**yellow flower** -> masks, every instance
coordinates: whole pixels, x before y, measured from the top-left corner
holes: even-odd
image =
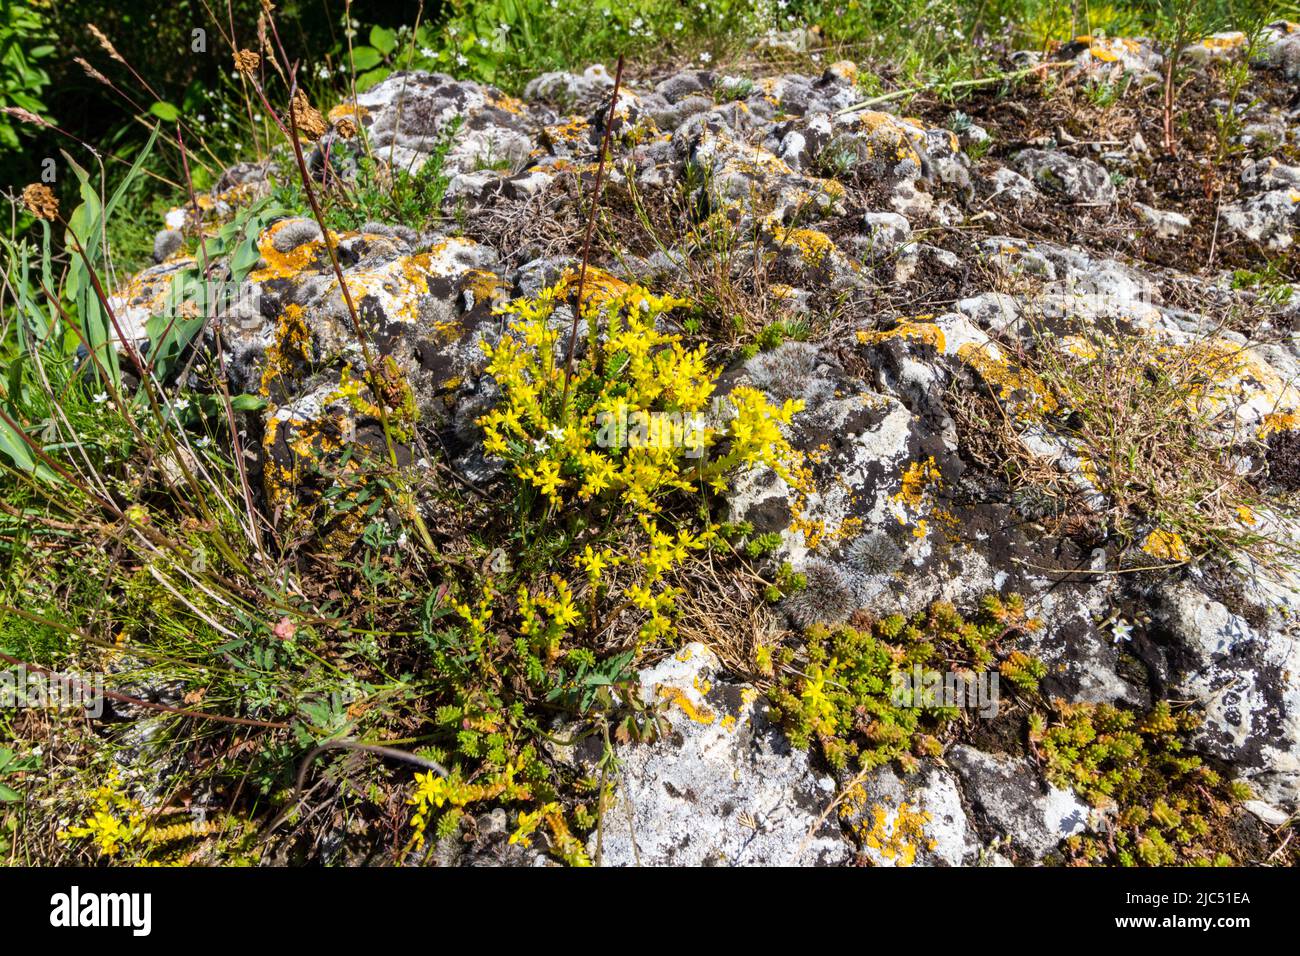
[[[588,543],[583,554],[577,560],[579,564],[585,571],[593,585],[599,581],[603,570],[608,564],[607,558],[608,552],[598,553],[593,551],[592,547]]]
[[[528,480],[552,501],[559,501],[558,490],[563,481],[560,476],[559,467],[555,462],[549,459],[543,459],[535,469],[526,469],[521,472],[521,476]]]
[[[512,845],[531,846],[531,836],[537,829],[544,817],[544,810],[540,809],[532,812],[521,812],[518,817],[516,830],[509,838],[508,843]]]

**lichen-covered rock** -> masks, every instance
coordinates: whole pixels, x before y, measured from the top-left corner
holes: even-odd
[[[1133,203],[1143,222],[1150,226],[1157,237],[1164,239],[1177,237],[1187,231],[1191,226],[1190,219],[1178,212],[1156,209],[1143,203]]]
[[[980,858],[981,848],[963,806],[961,790],[956,776],[948,769],[929,763],[915,773],[901,776],[889,768],[880,768],[855,789],[849,788],[839,811],[840,818],[863,846],[863,852],[872,864],[878,866],[955,866],[970,865]]]
[[[1020,171],[1040,188],[1075,203],[1094,205],[1109,205],[1115,201],[1116,192],[1109,173],[1104,167],[1087,158],[1073,156],[1058,150],[1027,149],[1020,152],[1015,159]]]
[[[640,674],[641,697],[648,705],[663,705],[671,728],[657,743],[619,745],[620,781],[614,804],[605,809],[599,857],[604,865],[827,865],[847,862],[851,851],[834,820],[822,821],[823,812],[835,797],[834,780],[813,770],[806,754],[793,750],[781,732],[768,721],[766,705],[752,687],[721,681],[717,657],[701,644],[689,644],[672,657]],[[597,836],[589,840],[589,856],[597,857]]]
[[[1088,75],[1125,74],[1153,78],[1163,62],[1163,57],[1155,49],[1151,40],[1144,38],[1089,36],[1080,36],[1062,47],[1058,54],[1060,60],[1072,60],[1080,71]]]
[[[1159,619],[1175,642],[1170,648],[1171,693],[1180,699],[1197,701],[1204,709],[1205,719],[1197,743],[1206,752],[1231,764],[1265,799],[1293,807],[1300,802],[1300,648],[1291,627],[1276,620],[1258,627],[1187,584],[1163,585],[1156,604]]]
[[[1090,811],[1088,806],[1071,793],[1042,782],[1032,766],[1026,761],[987,754],[967,745],[959,745],[948,750],[947,759],[959,776],[977,827],[992,838],[1005,841],[1014,855],[1027,862],[1038,861],[1055,849],[1063,839],[1088,830]]]
[[[1274,250],[1286,249],[1293,244],[1295,227],[1300,220],[1300,190],[1292,187],[1259,193],[1240,202],[1226,204],[1221,213],[1223,224],[1228,230]]]
[[[456,123],[454,137],[443,167],[454,173],[468,173],[484,163],[503,163],[512,168],[522,165],[532,151],[538,128],[521,101],[473,82],[455,80],[443,74],[397,71],[357,98],[357,110],[375,154],[397,168],[417,172]]]
[[[613,115],[614,160],[605,169],[611,245],[597,280],[699,290],[704,233],[725,237],[730,256],[717,281],[750,286],[767,322],[779,318],[810,339],[728,355],[718,394],[742,385],[803,405],[787,434],[805,458],[798,488],[764,467],[737,475],[725,497],[726,517],[778,542],[771,560],[806,576],[807,587],[782,596],[775,610],[791,629],[920,610],[939,598],[967,606],[989,593],[1022,593],[1043,628],[1005,641],[1045,663],[1044,695],[1146,708],[1162,698],[1196,701],[1207,716],[1195,744],[1283,811],[1300,803],[1300,663],[1295,653],[1300,578],[1243,552],[1190,563],[1152,526],[1119,536],[1106,527],[1106,483],[1080,441],[1077,416],[1019,359],[1038,350],[1067,369],[1098,342],[1128,337],[1150,345],[1153,375],[1175,361],[1193,368],[1187,402],[1216,412],[1197,439],[1223,445],[1260,489],[1300,487],[1299,298],[1228,270],[1213,276],[1139,260],[1134,249],[1175,250],[1214,228],[1213,218],[1132,183],[1151,172],[1142,135],[1110,154],[1063,135],[991,140],[972,121],[911,119],[881,110],[858,110],[852,65],[835,64],[820,75],[749,77],[693,68],[644,85],[626,79]],[[349,450],[382,448],[381,406],[398,426],[402,467],[415,466],[414,436],[436,437],[462,480],[484,488],[501,468],[483,455],[476,421],[498,398],[482,350],[502,329],[496,306],[572,276],[613,84],[606,68],[537,77],[520,100],[442,75],[395,73],[344,111],[365,130],[376,157],[412,171],[447,146],[445,215],[463,235],[421,234],[401,223],[374,222],[331,237],[361,326],[355,327],[318,224],[302,216],[278,221],[258,241],[261,260],[217,323],[229,386],[264,397],[261,473],[272,513],[297,517],[305,535],[329,465]],[[1088,809],[1072,794],[1045,786],[1033,761],[956,746],[909,777],[881,769],[847,795],[772,725],[756,689],[728,681],[711,651],[694,644],[641,674],[640,695],[673,725],[657,742],[616,746],[623,773],[601,829],[602,863],[847,863],[856,845],[867,862],[966,865],[1009,856],[1036,863],[1088,823]],[[1293,246],[1300,205],[1300,168],[1285,161],[1299,140],[1289,111],[1269,102],[1243,109],[1241,189],[1221,205],[1216,250],[1249,248],[1260,262]],[[194,210],[174,210],[154,250],[159,263],[125,283],[112,300],[127,339],[141,342],[174,274],[193,262],[181,247],[266,189],[266,165],[232,170]],[[1061,81],[1157,80],[1162,61],[1150,41],[1083,36],[1055,51]],[[961,413],[977,402],[1023,446],[1023,463],[1071,489],[1070,508],[980,466]],[[450,862],[536,862],[507,840],[507,818],[484,814],[469,845],[438,846]],[[1286,24],[1269,27],[1256,68],[1300,74],[1300,32]],[[645,210],[662,218],[691,217],[678,236],[624,237],[620,229]],[[1238,38],[1220,35],[1188,52],[1193,61],[1237,56]],[[1288,517],[1251,512],[1254,529],[1300,542]],[[1163,558],[1140,575],[1113,573],[1135,554]],[[381,395],[366,384],[365,342],[372,348]],[[1048,232],[1069,218],[1082,226],[1067,238]]]

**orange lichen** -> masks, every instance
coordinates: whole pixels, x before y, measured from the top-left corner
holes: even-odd
[[[988,385],[997,389],[999,397],[1004,400],[1010,400],[1019,393],[1029,399],[1033,410],[1040,414],[1054,412],[1058,406],[1058,402],[1038,377],[1030,371],[1019,368],[1003,357],[999,349],[992,343],[968,343],[959,346],[957,352],[959,358],[975,370]]]
[[[678,707],[691,721],[704,725],[709,725],[717,721],[717,715],[704,705],[696,705],[686,694],[675,688],[663,687],[658,689],[659,697]]]
[[[826,234],[816,230],[807,228],[788,229],[776,225],[773,229],[773,236],[776,242],[784,246],[797,248],[805,264],[814,267],[823,263],[835,250],[835,244]]]
[[[864,846],[879,853],[884,860],[896,866],[905,867],[913,865],[918,849],[922,847],[932,852],[938,843],[926,835],[925,826],[932,821],[932,815],[927,811],[914,810],[905,800],[893,812],[881,804],[874,804],[867,810],[867,794],[861,784],[857,784],[842,797],[838,813],[841,819],[851,826],[856,837]]]
[[[1300,427],[1300,416],[1295,413],[1272,413],[1265,416],[1257,432],[1258,439],[1265,440],[1272,434],[1276,432],[1293,431]]]
[[[344,119],[350,119],[359,124],[361,120],[370,115],[370,111],[365,107],[355,103],[340,103],[329,110],[327,117],[332,124]]]
[[[607,272],[593,267],[588,267],[583,285],[583,308],[594,306],[599,307],[610,301],[626,295],[632,288],[629,284]],[[579,271],[571,268],[566,270],[559,280],[560,298],[567,301],[576,292],[579,281]]]
[[[275,223],[258,238],[258,251],[265,265],[249,274],[249,281],[260,283],[282,278],[290,278],[301,273],[314,263],[324,248],[322,240],[312,240],[300,244],[286,252],[280,252],[275,246],[274,237],[293,221],[285,219]],[[331,241],[337,244],[338,236],[331,235]]]
[[[274,381],[289,371],[295,360],[309,361],[311,357],[312,334],[306,324],[302,305],[288,304],[277,320],[275,338],[265,353],[260,385],[260,391],[263,396],[269,396],[271,387]]]
[[[1181,563],[1189,560],[1189,554],[1183,539],[1178,533],[1158,528],[1149,533],[1142,546],[1142,550],[1156,558],[1165,561]]]
[[[892,150],[893,158],[899,161],[910,160],[919,166],[922,160],[916,145],[924,136],[923,129],[918,125],[914,125],[890,113],[868,110],[858,114],[857,123],[869,131],[871,140],[867,145],[868,156],[875,156],[878,149]]]
[[[892,339],[905,339],[919,341],[932,346],[941,354],[946,350],[946,340],[942,328],[932,321],[925,321],[930,316],[919,316],[914,320],[901,320],[891,329],[881,331],[859,330],[856,337],[860,343],[869,345],[876,344]]]

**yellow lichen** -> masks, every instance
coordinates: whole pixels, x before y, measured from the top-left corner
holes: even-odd
[[[918,316],[916,320],[903,320],[897,323],[894,328],[882,331],[858,330],[857,335],[858,341],[863,344],[875,344],[892,339],[906,339],[919,341],[931,345],[940,353],[945,352],[946,342],[943,330],[933,321],[924,321],[929,316]]]
[[[1179,563],[1187,561],[1189,556],[1185,543],[1180,534],[1158,528],[1149,533],[1142,546],[1142,550],[1160,560]]]

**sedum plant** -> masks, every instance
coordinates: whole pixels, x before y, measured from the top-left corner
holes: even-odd
[[[999,653],[999,640],[1014,631],[1035,631],[1041,623],[1027,614],[1020,595],[987,595],[970,619],[963,617],[951,603],[940,601],[910,619],[897,614],[863,622],[861,626],[815,624],[805,632],[805,661],[798,660],[792,647],[781,650],[779,678],[769,693],[774,712],[797,747],[818,743],[830,766],[842,770],[853,764],[865,771],[895,761],[907,772],[915,769],[919,757],[938,755],[942,731],[960,712],[938,700],[932,704],[894,691],[894,678],[916,667],[927,670],[973,672],[995,668],[1017,691],[1032,693],[1045,672],[1042,663],[1021,652]]]
[[[792,399],[777,408],[757,389],[741,386],[711,405],[718,372],[708,366],[705,348],[686,349],[678,336],[658,328],[668,313],[687,304],[681,299],[656,296],[637,286],[620,287],[607,277],[604,290],[583,303],[589,333],[587,350],[567,369],[564,359],[568,338],[567,319],[557,322],[557,310],[573,277],[567,276],[555,286],[505,307],[511,329],[489,352],[488,370],[502,391],[500,404],[481,419],[486,453],[504,460],[516,484],[523,513],[540,508],[544,521],[563,512],[584,514],[583,544],[567,562],[575,581],[557,571],[541,591],[519,590],[520,631],[549,662],[560,656],[562,637],[582,620],[581,602],[591,610],[617,587],[624,601],[643,613],[642,642],[670,635],[675,592],[663,583],[668,573],[715,540],[720,526],[706,518],[684,523],[666,513],[684,500],[726,490],[729,474],[744,466],[768,466],[793,487],[803,486],[800,457],[780,431],[803,406]]]
[[[1233,863],[1232,847],[1222,841],[1223,825],[1212,825],[1230,816],[1235,802],[1251,797],[1247,784],[1226,780],[1186,748],[1187,737],[1200,725],[1200,715],[1193,709],[1174,710],[1168,701],[1159,701],[1146,715],[1107,704],[1069,704],[1054,700],[1055,719],[1050,725],[1041,714],[1031,719],[1030,738],[1043,762],[1047,779],[1059,787],[1072,787],[1103,813],[1106,822],[1100,832],[1070,836],[1064,847],[1067,858],[1075,864],[1117,863],[1124,866],[1227,865]]]
[[[429,752],[452,765],[446,780],[422,775],[413,804],[414,847],[423,845],[426,830],[445,837],[477,802],[519,806],[517,845],[544,834],[549,851],[571,864],[584,862],[581,846],[567,828],[550,767],[538,757],[538,739],[548,734],[527,716],[539,705],[579,718],[579,733],[642,739],[654,731],[654,716],[635,711],[640,698],[621,687],[642,653],[672,640],[679,584],[673,582],[695,555],[723,543],[727,530],[710,517],[709,496],[725,491],[738,469],[768,466],[796,490],[807,486],[805,466],[782,432],[802,406],[793,400],[776,407],[758,390],[742,387],[715,401],[718,371],[709,366],[704,348],[689,349],[667,327],[670,315],[686,303],[597,274],[580,312],[587,329],[584,350],[566,362],[574,322],[568,306],[575,277],[569,272],[554,286],[501,307],[509,328],[488,351],[486,370],[500,390],[495,406],[480,417],[485,455],[502,463],[508,494],[495,510],[502,526],[485,529],[486,537],[510,558],[488,563],[450,599],[449,625],[431,634],[432,668],[452,701],[436,709],[448,743]]]

